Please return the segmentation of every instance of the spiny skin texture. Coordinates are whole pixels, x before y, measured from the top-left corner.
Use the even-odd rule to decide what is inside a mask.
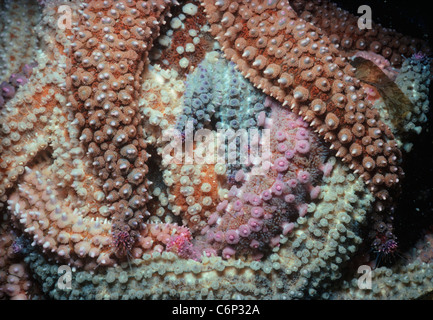
[[[143,138],[143,129],[140,124],[141,117],[137,103],[140,75],[147,60],[147,54],[155,37],[159,35],[159,26],[166,12],[169,8],[170,1],[157,1],[151,4],[143,1],[129,1],[116,3],[99,1],[88,1],[78,23],[80,29],[73,45],[69,82],[74,93],[68,97],[72,108],[76,111],[75,118],[82,129],[80,139],[85,145],[93,161],[94,174],[99,177],[113,225],[112,232],[115,239],[121,237],[123,241],[115,241],[116,253],[125,256],[139,236],[139,231],[146,216],[146,203],[148,199],[146,176],[148,169],[146,163],[148,156]]]
[[[1,123],[2,159],[0,176],[2,197],[7,198],[9,211],[16,226],[22,233],[30,238],[33,245],[41,246],[45,252],[50,252],[56,261],[61,261],[80,266],[87,265],[82,261],[89,257],[95,263],[114,263],[109,258],[111,251],[109,229],[112,227],[104,223],[105,216],[98,213],[98,201],[101,191],[95,184],[93,175],[87,170],[88,159],[79,140],[76,125],[72,124],[73,114],[67,103],[65,92],[66,66],[68,62],[65,52],[69,42],[65,34],[57,29],[57,20],[54,16],[56,7],[46,7],[43,18],[36,29],[41,39],[40,43],[45,52],[39,52],[35,59],[37,64],[28,82],[5,106],[2,111]],[[90,239],[91,225],[97,226],[94,239]],[[52,36],[58,33],[57,40],[53,41]],[[100,235],[105,226],[104,235]],[[70,7],[76,8],[73,2]],[[14,141],[13,145],[7,141]],[[12,189],[13,184],[18,185]]]
[[[176,128],[182,132],[185,130],[185,124],[191,120],[195,128],[215,129],[224,132],[248,131],[254,129],[262,129],[264,123],[258,125],[257,120],[258,114],[265,109],[263,105],[266,96],[258,90],[235,69],[235,64],[224,59],[218,53],[213,51],[206,55],[205,59],[199,64],[194,73],[190,74],[186,81],[186,88],[183,100],[183,113],[179,118]],[[229,160],[227,167],[227,173],[229,180],[234,178],[236,171],[246,167],[245,164]],[[228,157],[232,158],[234,150],[227,147],[224,150]],[[237,148],[240,148],[239,143],[236,143]]]
[[[404,123],[409,114],[410,115],[414,108],[410,100],[388,76],[373,62],[359,57],[357,57],[352,61],[352,65],[356,67],[356,77],[364,83],[374,87],[379,92],[380,96],[384,99],[384,103],[388,106],[390,117],[393,121],[392,126],[400,136],[404,130]]]
[[[19,88],[27,83],[30,76],[32,72],[32,68],[36,65],[33,64],[25,64],[20,73],[14,73],[9,77],[8,81],[4,81],[0,83],[0,110],[8,100],[12,99],[16,92]]]
[[[203,10],[201,10],[198,1],[194,0],[182,1],[182,5],[173,7],[171,13],[170,22],[161,27],[161,35],[154,45],[155,45],[150,54],[150,58],[153,63],[159,64],[164,68],[174,69],[180,74],[184,76],[192,72],[203,59],[207,52],[212,50],[214,40],[209,36],[206,16]]]
[[[140,17],[126,18],[140,1],[121,0],[89,2],[45,0],[40,12],[42,19],[35,30],[41,47],[34,56],[38,64],[29,80],[3,108],[0,126],[0,186],[4,185],[1,213],[5,223],[0,226],[0,298],[113,299],[292,299],[417,296],[432,290],[430,264],[411,264],[406,268],[395,267],[379,269],[375,293],[360,291],[351,277],[360,264],[367,264],[373,257],[358,257],[358,251],[370,250],[370,241],[366,236],[367,227],[376,229],[372,235],[383,252],[392,248],[394,239],[386,234],[394,228],[385,218],[373,213],[374,197],[365,182],[346,165],[333,157],[327,160],[329,170],[324,170],[322,153],[328,144],[301,119],[292,129],[285,117],[293,113],[279,105],[273,117],[279,130],[289,133],[305,128],[310,142],[310,154],[299,155],[290,170],[285,171],[286,162],[276,157],[284,147],[275,142],[283,136],[275,134],[273,168],[265,178],[251,178],[249,165],[242,166],[243,176],[237,167],[233,175],[225,164],[171,166],[160,157],[167,142],[162,140],[162,131],[174,127],[183,113],[184,82],[194,71],[164,64],[150,66],[146,55],[153,42],[159,42],[158,30],[163,21],[175,25],[181,11],[187,15],[186,26],[200,26],[200,33],[212,43],[211,26],[202,20],[206,13],[198,1],[189,0],[170,10],[158,7],[142,19],[157,19],[161,24],[150,24],[151,33],[138,40],[139,30],[127,27],[132,37],[126,40],[122,31],[130,22],[140,21]],[[274,194],[272,201],[280,207],[266,227],[253,235],[267,247],[258,255],[239,242],[235,256],[222,247],[204,241],[210,216],[224,200],[231,201],[229,209],[214,227],[226,232],[225,226],[236,223],[235,200],[245,200],[242,210],[250,216],[255,198],[233,195],[228,188],[234,185],[247,194],[255,190],[266,191],[273,181],[295,173],[299,167],[306,168],[313,178],[294,192],[298,197],[292,207],[284,205],[282,195]],[[235,69],[238,64],[223,60],[219,44],[211,43],[215,64],[228,76],[221,81],[225,100],[207,125],[211,128],[233,120],[270,126],[269,106],[249,106],[244,84],[253,95],[266,97]],[[108,149],[130,163],[128,170],[149,168],[143,179],[145,206],[134,211],[146,212],[138,229],[133,229],[135,218],[123,213],[137,189],[134,185],[129,196],[130,175],[107,163],[105,155]],[[408,83],[417,78],[420,83],[402,90],[415,105],[423,101],[420,86],[428,81],[424,63],[411,63],[404,70]],[[142,163],[129,162],[130,153],[121,150],[130,143],[113,140],[108,133],[123,130],[130,125],[139,131],[128,138],[142,156]],[[73,30],[57,28],[57,7],[62,4],[72,6]],[[57,285],[60,278],[59,267],[65,264],[72,266],[72,290],[61,290]],[[202,47],[185,55],[193,66],[199,65],[210,48]],[[336,78],[341,79],[328,68],[323,73],[333,85],[332,93],[342,89],[347,99],[353,89],[339,87]],[[338,52],[324,38],[323,46],[350,74],[349,66],[336,58]],[[301,51],[304,39],[293,29],[288,36]],[[269,40],[261,55],[277,55],[274,41]],[[103,91],[117,112],[105,110]],[[14,19],[26,17],[24,6],[18,6]],[[359,95],[365,88],[353,78],[353,85]],[[304,70],[305,64],[291,68],[295,75]],[[132,78],[120,75],[123,64]],[[330,63],[324,58],[316,63],[324,68]],[[176,48],[168,47],[161,52],[161,57],[168,57],[167,52]],[[300,101],[293,107],[298,114],[304,102]],[[228,232],[227,241],[236,241],[236,235]],[[389,296],[380,288],[393,287]],[[112,191],[125,198],[117,202]],[[182,28],[173,38],[180,42]],[[352,110],[335,111],[339,117]],[[146,50],[138,46],[140,40],[147,44]],[[112,202],[124,205],[118,212]],[[94,9],[99,6],[111,5],[110,9]],[[161,2],[150,0],[147,4],[153,6]],[[309,59],[316,57],[310,47]],[[23,31],[28,31],[28,23],[23,23]],[[184,183],[193,188],[181,190]],[[118,126],[111,120],[120,117]],[[390,280],[396,280],[395,286],[389,285]],[[296,24],[303,21],[295,15]],[[195,144],[194,149],[200,149],[203,145]]]
[[[141,236],[137,246],[133,249],[132,256],[140,259],[145,254],[151,254],[155,252],[171,252],[175,253],[180,257],[188,259],[193,257],[187,255],[185,251],[186,245],[188,243],[192,249],[190,241],[192,238],[189,228],[184,226],[178,226],[177,224],[161,223],[148,223],[145,228],[141,231]],[[199,257],[200,253],[196,256]]]
[[[63,34],[59,36],[59,42],[52,42],[50,35],[55,34],[54,19],[52,15],[47,14],[35,30],[41,35],[40,43],[45,49],[43,53],[39,53],[35,58],[37,65],[32,71],[32,76],[29,80],[1,110],[0,124],[1,128],[0,137],[2,142],[0,149],[2,156],[0,160],[0,196],[3,202],[7,201],[6,191],[12,187],[24,172],[24,167],[30,163],[40,151],[46,149],[50,142],[51,123],[53,112],[60,102],[64,104],[64,80],[66,76],[63,64],[67,62],[63,53],[64,47],[60,42],[66,38]],[[61,111],[67,120],[68,110]]]
[[[235,176],[236,185],[231,188],[227,199],[218,205],[215,212],[209,217],[208,226],[202,232],[214,248],[226,259],[247,253],[259,259],[273,248],[280,245],[280,235],[286,235],[294,230],[294,223],[298,217],[304,217],[307,213],[308,205],[316,200],[320,192],[320,184],[324,171],[328,176],[332,169],[332,165],[325,165],[326,152],[324,146],[317,140],[317,136],[309,131],[307,123],[293,113],[282,108],[280,104],[267,98],[264,105],[272,110],[268,119],[263,110],[257,120],[264,123],[264,128],[270,130],[270,147],[269,168],[263,169],[266,163],[253,164],[250,172],[239,169]],[[261,166],[264,171],[263,175],[256,173]]]
[[[163,174],[163,179],[168,188],[168,198],[174,214],[182,218],[182,224],[189,227],[195,239],[191,239],[191,252],[198,252],[203,248],[208,255],[222,255],[226,260],[232,256],[243,257],[253,256],[259,258],[279,245],[280,234],[286,235],[293,229],[296,218],[307,214],[308,204],[319,196],[320,189],[319,185],[323,172],[329,173],[332,167],[323,163],[326,154],[324,146],[318,140],[316,134],[309,132],[307,123],[297,116],[269,98],[260,104],[262,95],[248,82],[241,78],[239,72],[233,69],[232,63],[227,64],[216,52],[210,52],[193,74],[187,77],[185,94],[181,103],[183,111],[177,116],[176,129],[184,131],[186,123],[190,120],[196,129],[231,128],[229,121],[235,121],[239,124],[235,128],[249,129],[253,124],[270,130],[272,155],[269,160],[272,167],[263,177],[250,172],[254,166],[250,162],[229,173],[230,166],[208,164],[169,164]],[[168,99],[173,91],[172,82],[167,82],[169,73],[159,71],[160,75],[154,73],[153,69],[149,78],[160,79],[153,88],[147,83],[144,88],[143,103],[146,111],[145,115],[154,126],[162,123],[162,112],[166,113],[164,128],[169,123],[173,124],[172,115],[177,112],[161,108],[160,103],[155,103],[156,98],[165,91]],[[262,229],[240,234],[241,230],[250,230],[249,219],[260,223],[262,218],[266,219]],[[261,206],[265,209],[261,215],[251,211]],[[198,142],[193,145],[196,152],[201,146]],[[152,139],[153,143],[160,144],[157,139]],[[204,115],[198,116],[198,111],[203,111]],[[197,256],[191,253],[191,257],[197,260]],[[272,113],[272,117],[267,117],[267,113]],[[259,169],[260,163],[253,169]],[[238,109],[243,110],[239,115]],[[229,239],[231,235],[236,239]],[[242,204],[240,209],[238,202]]]
[[[411,56],[410,58],[405,60],[396,79],[396,83],[404,94],[406,95],[413,104],[414,108],[411,111],[411,118],[405,126],[404,131],[408,132],[412,131],[420,135],[423,123],[427,122],[427,114],[430,109],[429,104],[429,95],[428,95],[431,79],[431,61],[426,54],[421,52]]]
[[[0,40],[0,82],[7,81],[12,74],[18,72],[21,66],[30,62],[35,56],[38,44],[37,45],[36,27],[40,17],[40,11],[36,3],[30,0],[24,1],[2,1],[0,4],[0,31],[1,35]],[[25,11],[21,10],[25,7]]]
[[[36,59],[37,65],[29,82],[2,110],[2,148],[0,193],[6,201],[6,191],[26,172],[19,188],[13,191],[8,200],[9,209],[27,234],[46,251],[56,253],[56,259],[78,266],[92,265],[88,258],[98,265],[111,265],[115,262],[109,257],[114,253],[119,256],[127,255],[138,238],[142,223],[147,215],[145,204],[148,198],[145,176],[147,172],[147,156],[137,101],[140,76],[153,40],[158,34],[159,25],[170,3],[162,1],[148,4],[134,1],[113,4],[109,2],[68,3],[73,13],[72,22],[76,28],[76,38],[71,37],[70,31],[61,31],[55,16],[57,9],[63,2],[52,1],[43,7],[43,19],[37,29],[41,36],[44,52],[39,54]],[[114,24],[117,14],[123,16]],[[78,15],[78,9],[84,10]]]
[[[171,164],[164,170],[163,175],[164,183],[169,187],[168,192],[169,202],[172,206],[172,213],[182,217],[183,224],[191,229],[191,232],[199,233],[207,224],[207,219],[211,214],[217,204],[222,200],[221,193],[224,189],[224,178],[217,174],[216,165],[189,165],[187,164],[183,165]]]
[[[364,95],[349,63],[340,57],[337,49],[319,29],[309,23],[302,21],[286,1],[274,1],[261,4],[255,1],[245,1],[240,4],[236,1],[220,1],[218,6],[211,1],[204,1],[209,20],[212,24],[211,31],[222,45],[227,58],[235,62],[241,72],[259,88],[302,115],[326,140],[332,143],[332,147],[344,161],[351,164],[351,168],[357,172],[370,184],[370,188],[379,200],[389,200],[389,191],[398,187],[402,174],[399,164],[401,156],[391,131],[378,117],[378,112],[364,99]]]
[[[372,205],[373,198],[364,185],[361,179],[355,177],[348,168],[337,163],[333,157],[329,162],[336,165],[329,176],[324,178],[324,187],[319,196],[320,202],[309,206],[307,216],[298,218],[295,223],[296,232],[292,232],[281,238],[281,244],[265,261],[254,261],[234,258],[226,260],[218,256],[201,256],[201,263],[192,259],[187,260],[181,259],[171,252],[145,254],[139,259],[132,260],[131,264],[123,263],[117,267],[97,270],[94,274],[83,271],[75,272],[71,290],[58,290],[55,286],[58,280],[57,265],[45,260],[44,256],[39,254],[32,249],[27,253],[26,261],[37,279],[44,284],[43,290],[52,298],[85,299],[262,299],[267,298],[276,299],[329,298],[329,292],[343,270],[339,267],[344,265],[362,241],[358,226],[365,223],[368,213],[365,209]]]
[[[175,125],[178,117],[182,112],[181,104],[183,94],[185,90],[185,84],[181,79],[178,73],[174,70],[163,70],[160,65],[154,65],[149,67],[142,80],[142,85],[139,102],[140,110],[143,116],[143,126],[146,127],[145,133],[146,143],[159,147],[164,144],[163,139],[163,131]]]
[[[405,254],[405,263],[397,263],[393,268],[383,267],[378,267],[373,270],[373,279],[371,289],[366,291],[358,287],[357,277],[350,274],[342,282],[341,289],[332,294],[333,298],[350,300],[357,299],[365,299],[369,300],[380,299],[389,300],[418,299],[431,300],[432,296],[431,290],[433,283],[433,264],[431,259],[433,254],[432,247],[432,237],[431,228],[428,228],[425,235],[420,239],[410,251]]]
[[[398,147],[391,129],[380,120],[378,110],[373,108],[355,76],[354,69],[322,30],[300,18],[287,1],[215,1],[203,0],[211,27],[211,32],[220,43],[227,59],[235,62],[243,75],[257,87],[301,115],[331,146],[339,157],[364,179],[376,197],[376,209],[379,214],[373,219],[381,223],[383,212],[389,216],[393,198],[400,193],[400,184],[403,174],[400,164],[402,154]],[[387,232],[384,242],[395,241],[394,236]],[[380,249],[376,241],[372,243],[376,251]]]
[[[394,134],[399,147],[403,152],[410,152],[414,143],[407,137],[421,134],[424,125],[427,121],[427,115],[430,109],[428,91],[431,75],[430,60],[424,52],[419,52],[404,60],[400,69],[391,68],[388,60],[381,56],[372,52],[358,51],[351,59],[351,64],[356,66],[356,76],[361,82],[368,99],[379,112],[381,120],[390,127]]]
[[[400,67],[404,59],[419,51],[429,53],[430,49],[425,41],[411,38],[388,28],[385,28],[373,22],[371,28],[362,29],[358,28],[358,21],[360,17],[350,13],[337,7],[337,5],[327,0],[316,0],[310,1],[297,0],[289,2],[301,18],[311,23],[322,30],[329,38],[332,44],[339,44],[341,50],[349,54],[356,50],[364,50],[371,51],[382,56],[390,61],[391,65],[396,67]]]
[[[19,238],[11,226],[0,218],[0,300],[6,299],[8,297],[12,300],[25,300],[30,298],[33,294],[38,293],[38,286],[34,281],[26,265],[22,260],[21,251],[26,245],[24,238]]]
[[[50,140],[50,147],[54,151],[50,154],[48,150],[41,152],[26,169],[20,180],[17,190],[11,192],[8,202],[10,209],[17,223],[25,233],[33,239],[33,244],[41,246],[45,252],[54,253],[56,260],[63,261],[75,266],[86,267],[95,267],[95,263],[110,264],[114,262],[110,257],[112,251],[110,234],[112,225],[106,216],[106,207],[100,205],[103,195],[102,189],[98,187],[92,174],[87,168],[88,159],[77,137],[79,132],[76,127],[67,124],[65,116],[57,106],[53,112],[53,118],[50,122],[49,130],[53,133]],[[69,119],[73,118],[71,113]]]

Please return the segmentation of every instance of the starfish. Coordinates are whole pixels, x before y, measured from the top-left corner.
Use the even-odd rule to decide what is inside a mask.
[[[37,75],[31,79],[29,85],[4,107],[2,121],[2,167],[0,191],[3,196],[26,171],[23,184],[8,197],[9,207],[29,235],[47,251],[56,252],[59,258],[66,259],[76,265],[84,265],[81,259],[94,258],[98,264],[107,265],[113,264],[111,253],[122,256],[129,254],[133,244],[138,240],[142,222],[149,216],[145,206],[148,199],[146,175],[147,171],[147,155],[137,104],[139,79],[154,38],[158,36],[159,26],[172,2],[160,1],[148,3],[140,1],[129,1],[115,4],[109,1],[88,1],[75,6],[73,21],[75,35],[69,30],[61,32],[54,15],[61,2],[49,2],[44,9],[45,16],[43,25],[45,34],[59,34],[60,39],[46,38],[47,43],[45,52],[39,57]],[[37,163],[42,151],[47,158],[53,157],[57,160],[47,169]],[[39,190],[44,190],[41,200],[38,194]],[[64,127],[65,121],[75,118]],[[64,160],[71,160],[71,165]]]
[[[331,149],[337,150],[337,156],[341,158],[370,185],[370,189],[378,199],[385,201],[389,199],[389,191],[397,187],[403,174],[399,164],[401,160],[401,153],[398,149],[391,131],[380,119],[377,112],[366,99],[359,83],[349,62],[340,56],[336,46],[323,33],[320,29],[299,19],[293,9],[287,1],[267,1],[262,4],[248,1],[241,3],[234,1],[203,1],[211,24],[211,31],[221,44],[226,57],[237,64],[240,71],[260,89],[269,94],[298,113],[331,144]]]
[[[41,40],[41,50],[35,50],[35,66],[29,78],[3,106],[0,122],[0,196],[10,217],[0,225],[0,265],[6,265],[10,276],[4,286],[6,295],[27,298],[31,271],[44,284],[43,292],[55,298],[106,298],[112,296],[135,298],[209,298],[268,297],[279,298],[326,297],[332,286],[363,241],[362,225],[369,222],[375,230],[373,246],[382,252],[394,252],[396,244],[390,217],[402,180],[400,134],[381,120],[383,111],[372,105],[372,96],[367,94],[367,81],[377,89],[387,104],[392,91],[404,99],[406,108],[416,108],[416,103],[377,67],[370,63],[356,64],[349,58],[358,50],[371,49],[393,75],[401,64],[396,49],[410,55],[420,50],[428,52],[423,42],[409,40],[401,35],[374,25],[374,31],[364,34],[354,31],[355,20],[344,13],[338,14],[338,30],[315,17],[318,11],[324,16],[335,16],[334,7],[326,1],[307,5],[301,1],[209,0],[187,1],[181,6],[175,1],[163,0],[41,1],[42,18],[35,31]],[[264,127],[272,132],[272,169],[263,179],[250,174],[251,166],[197,165],[172,165],[159,158],[166,144],[161,137],[167,128],[182,128],[189,116],[199,129],[232,125]],[[65,263],[78,268],[72,291],[62,292],[56,289],[57,267]],[[58,9],[65,4],[71,9],[71,25],[65,29],[58,21]],[[218,41],[228,63],[221,56],[207,31]],[[28,63],[29,54],[25,54],[17,64]],[[382,36],[388,38],[387,44],[377,45]],[[334,151],[337,159],[324,152],[328,148]],[[19,66],[14,66],[7,74],[19,72]],[[179,49],[182,39],[192,42]],[[202,146],[196,142],[193,147],[197,152]],[[193,25],[187,36],[180,34]],[[358,293],[352,287],[348,297]],[[425,59],[416,56],[415,64]],[[336,290],[335,297],[345,294]],[[359,53],[370,58],[372,53]]]
[[[413,54],[420,52],[430,53],[431,49],[426,42],[420,39],[415,39],[404,35],[392,29],[383,27],[371,21],[371,27],[362,29],[358,28],[358,23],[359,17],[337,7],[337,5],[327,0],[321,1],[308,2],[300,0],[290,1],[291,7],[295,10],[299,17],[321,29],[322,32],[328,36],[331,43],[337,44],[340,51],[343,55],[350,55],[357,51],[368,51],[378,55],[387,60],[389,64],[398,68],[403,63],[404,57],[409,57]]]
[[[265,93],[273,97],[303,117],[330,145],[330,149],[335,150],[337,156],[355,172],[361,176],[377,199],[375,206],[377,212],[372,219],[383,226],[382,219],[389,220],[393,201],[399,195],[401,182],[404,174],[400,166],[402,155],[392,131],[380,118],[378,110],[368,100],[359,79],[356,78],[356,70],[347,58],[347,52],[356,45],[357,49],[373,48],[374,52],[382,52],[382,45],[377,41],[386,36],[391,46],[383,49],[385,56],[390,57],[395,66],[400,61],[392,50],[400,46],[404,52],[413,53],[423,42],[411,42],[412,48],[407,49],[408,40],[402,41],[402,36],[394,32],[387,32],[375,25],[373,30],[359,34],[355,30],[355,18],[342,14],[336,26],[345,30],[342,39],[330,33],[337,30],[327,22],[326,16],[335,15],[333,10],[326,11],[328,3],[323,4],[324,9],[311,5],[304,7],[304,2],[295,2],[297,12],[288,1],[212,1],[204,0],[203,4],[211,27],[211,32],[220,43],[227,59],[234,62],[244,76]],[[387,236],[385,241],[395,241],[391,227],[377,232]],[[297,13],[305,10],[300,16],[307,20],[301,19]],[[313,18],[316,14],[325,20]],[[378,248],[377,240],[373,246]]]

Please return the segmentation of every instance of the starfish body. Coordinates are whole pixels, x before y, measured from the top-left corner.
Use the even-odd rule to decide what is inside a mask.
[[[400,67],[405,57],[407,58],[420,51],[429,53],[430,49],[427,43],[420,39],[415,39],[404,35],[392,29],[383,27],[380,25],[371,21],[371,26],[360,28],[359,25],[360,16],[356,16],[347,11],[337,7],[337,5],[327,0],[323,1],[313,1],[309,2],[300,0],[290,1],[292,7],[302,19],[320,28],[329,38],[332,44],[338,44],[341,52],[351,54],[355,51],[370,51],[388,60],[391,65],[395,67]]]
[[[392,209],[402,177],[400,145],[409,126],[404,120],[395,131],[393,118],[406,116],[413,109],[428,112],[428,100],[420,99],[418,86],[407,86],[406,80],[423,73],[418,82],[425,84],[429,79],[428,60],[422,53],[403,63],[397,88],[379,69],[386,69],[394,77],[398,72],[400,51],[414,53],[425,45],[375,25],[377,32],[354,32],[354,18],[339,13],[326,1],[303,2],[242,0],[186,0],[181,4],[166,0],[102,0],[72,1],[40,0],[40,12],[29,11],[29,15],[42,18],[36,28],[40,49],[29,48],[22,57],[13,53],[0,54],[1,61],[19,57],[3,74],[7,79],[34,55],[37,63],[28,79],[0,108],[0,197],[3,215],[0,226],[0,266],[7,268],[7,279],[0,269],[0,297],[29,298],[31,275],[41,283],[44,293],[54,298],[240,298],[277,298],[328,297],[336,281],[364,241],[364,224],[373,228],[373,247],[381,253],[395,252],[396,242],[392,222]],[[272,135],[270,169],[263,177],[252,174],[252,164],[173,164],[161,157],[168,143],[162,137],[166,129],[184,128],[190,118],[196,129],[249,128],[269,129]],[[58,266],[65,263],[78,268],[72,291],[57,291]],[[374,51],[357,55],[371,58],[380,68],[367,63],[357,70],[348,58],[358,49]],[[66,3],[72,9],[71,26],[64,29],[58,23],[58,8]],[[311,13],[339,19],[337,30]],[[201,140],[192,144],[195,152],[207,150]],[[396,96],[408,110],[393,110]],[[418,266],[413,272],[424,277],[425,266]],[[384,101],[389,105],[380,110],[374,107]],[[328,156],[327,147],[335,151],[336,158]],[[163,47],[150,51],[156,41]],[[375,96],[366,94],[369,85]],[[382,122],[384,114],[392,118]],[[251,153],[250,147],[239,152]],[[360,293],[351,289],[349,296]]]
[[[298,17],[296,13],[287,1],[267,1],[263,3],[256,1],[245,1],[240,3],[236,1],[203,1],[211,25],[211,32],[219,41],[227,58],[236,63],[240,71],[256,86],[302,116],[329,143],[339,157],[364,179],[378,200],[377,208],[382,211],[385,207],[383,203],[390,200],[390,194],[398,190],[403,173],[400,167],[401,155],[391,131],[379,118],[379,114],[366,99],[359,82],[355,77],[354,69],[345,58],[340,55],[338,49],[320,29]]]
[[[159,26],[170,5],[170,1],[158,1],[151,3],[140,1],[128,1],[124,3],[114,3],[110,1],[89,1],[83,5],[84,9],[78,24],[79,28],[75,41],[72,45],[71,69],[68,79],[72,93],[69,97],[69,103],[76,112],[75,117],[76,121],[82,129],[80,139],[85,145],[93,161],[93,173],[99,177],[113,222],[113,234],[117,239],[120,232],[125,232],[129,234],[126,247],[130,247],[138,238],[141,225],[147,215],[146,204],[148,198],[146,176],[148,169],[146,163],[148,156],[143,138],[143,129],[140,125],[140,115],[137,102],[140,77],[154,38],[159,35]]]
[[[140,1],[129,1],[125,4],[106,1],[70,5],[76,9],[72,18],[75,30],[62,32],[54,16],[61,3],[53,2],[44,5],[45,21],[42,25],[46,36],[46,54],[42,54],[30,83],[4,107],[2,122],[3,145],[1,194],[6,198],[6,192],[20,176],[25,174],[20,188],[8,198],[9,207],[24,228],[44,250],[58,253],[57,258],[81,266],[87,257],[99,264],[110,265],[114,263],[110,255],[126,256],[139,236],[139,231],[148,215],[145,205],[148,199],[146,174],[148,170],[146,163],[148,157],[137,103],[140,78],[150,48],[170,4],[167,0],[150,3]],[[57,158],[48,169],[33,162],[47,150],[46,156]],[[59,159],[58,155],[74,159],[72,167]],[[53,42],[50,33],[62,35]],[[22,124],[16,120],[24,115],[26,121]],[[45,190],[41,201],[37,199],[41,190]],[[57,59],[59,63],[51,63],[48,59]],[[55,174],[62,165],[61,175]],[[12,145],[8,140],[20,142]],[[73,187],[69,192],[68,183]]]

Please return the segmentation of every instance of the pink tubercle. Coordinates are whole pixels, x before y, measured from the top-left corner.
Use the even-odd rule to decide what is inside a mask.
[[[321,188],[320,186],[315,186],[317,187],[313,187],[310,191],[310,196],[312,200],[313,198],[313,200],[318,198],[319,194],[320,194]]]
[[[284,189],[284,185],[282,181],[276,181],[272,187],[272,192],[276,195],[280,195],[282,194]]]
[[[247,237],[251,234],[251,230],[249,226],[247,225],[242,225],[240,226],[239,227],[239,235],[242,237]]]
[[[295,179],[290,179],[287,183],[288,186],[293,189],[294,187],[295,189],[298,184],[298,181]]]
[[[325,164],[320,167],[320,168],[323,172],[325,177],[329,176],[333,168],[333,165],[328,162],[328,163]]]
[[[254,249],[257,249],[258,248],[260,244],[257,240],[253,239],[250,244],[250,247]]]
[[[299,128],[296,133],[296,136],[295,136],[297,140],[307,140],[308,138],[308,131],[304,128]]]
[[[288,160],[284,157],[279,157],[281,158],[277,158],[274,163],[274,167],[276,171],[281,172],[286,171],[288,168],[289,164]]]
[[[285,195],[284,200],[288,203],[293,203],[295,200],[295,195],[291,194],[287,194],[289,195]]]
[[[8,80],[15,86],[21,86],[27,83],[28,81],[24,74],[17,73],[19,74],[15,74],[11,75],[10,79]]]
[[[214,234],[213,239],[217,242],[221,242],[223,241],[225,237],[223,232],[222,231],[218,231]]]
[[[275,134],[275,139],[280,142],[284,141],[286,138],[286,136],[284,132],[279,130],[279,132],[278,130]]]
[[[228,259],[235,255],[236,251],[233,248],[229,247],[225,247],[222,252],[222,254],[223,258]]]
[[[261,230],[263,225],[263,221],[259,219],[254,218],[250,218],[248,221],[248,224],[251,230],[255,232],[257,232]]]
[[[212,248],[208,248],[204,249],[204,255],[207,257],[216,256],[217,254],[216,250]]]
[[[283,229],[282,231],[283,235],[287,235],[289,233],[293,230],[295,225],[293,224],[295,223],[284,222],[282,225],[282,229]]]
[[[270,246],[272,247],[276,247],[280,245],[280,236],[278,235],[279,236],[272,237],[270,240]]]
[[[208,225],[203,228],[200,232],[202,235],[205,235],[210,229],[209,221],[208,220]]]
[[[295,150],[287,150],[285,153],[285,157],[289,160],[293,158],[295,154]]]
[[[298,127],[296,121],[293,121],[291,120],[287,122],[287,129],[291,130],[294,129]]]
[[[257,125],[260,126],[264,126],[266,121],[266,113],[263,111],[261,112],[257,115]]]
[[[243,203],[242,201],[238,199],[239,200],[236,200],[233,204],[233,209],[236,211],[240,211],[243,207]]]
[[[263,217],[263,215],[264,211],[262,207],[253,207],[251,210],[251,215],[255,218],[259,218]]]
[[[308,205],[306,204],[302,204],[298,206],[298,212],[300,217],[304,217],[307,213]]]
[[[217,221],[219,217],[219,214],[216,212],[215,212],[211,214],[208,219],[208,224],[211,225],[215,224]]]
[[[288,147],[289,146],[285,143],[279,143],[277,146],[277,151],[283,153],[287,151]]]
[[[252,194],[249,198],[249,201],[253,206],[257,206],[261,205],[262,201],[262,200],[259,196],[255,195]]]
[[[298,153],[303,154],[305,154],[309,152],[310,150],[310,143],[306,140],[297,140],[295,145],[295,149]]]
[[[2,82],[0,85],[1,92],[0,93],[3,97],[11,99],[15,94],[16,90],[15,91],[15,87],[10,84],[6,82]]]
[[[301,170],[301,171],[298,172],[297,177],[298,181],[299,181],[304,184],[309,182],[310,180],[310,174],[306,171]]]
[[[267,201],[271,199],[272,198],[272,194],[270,190],[266,190],[264,191],[263,191],[261,195],[263,200]]]
[[[228,205],[228,201],[226,200],[225,200],[221,202],[217,205],[216,209],[218,212],[222,212],[227,206]]]
[[[225,234],[225,238],[227,242],[227,243],[232,244],[237,244],[239,241],[239,234],[234,230],[228,230]]]
[[[273,102],[272,98],[271,98],[268,96],[266,96],[264,103],[263,102],[264,107],[268,108],[272,106]]]
[[[235,180],[236,182],[240,182],[244,180],[245,176],[245,172],[244,174],[243,170],[238,170],[236,174],[235,175]]]

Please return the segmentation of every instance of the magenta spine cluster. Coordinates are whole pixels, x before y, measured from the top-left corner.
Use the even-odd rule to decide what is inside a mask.
[[[12,74],[8,81],[4,81],[0,83],[0,107],[3,107],[6,103],[8,101],[14,97],[19,87],[25,85],[28,81],[32,73],[33,68],[36,66],[36,62],[31,64],[25,64],[21,71],[22,72]]]

